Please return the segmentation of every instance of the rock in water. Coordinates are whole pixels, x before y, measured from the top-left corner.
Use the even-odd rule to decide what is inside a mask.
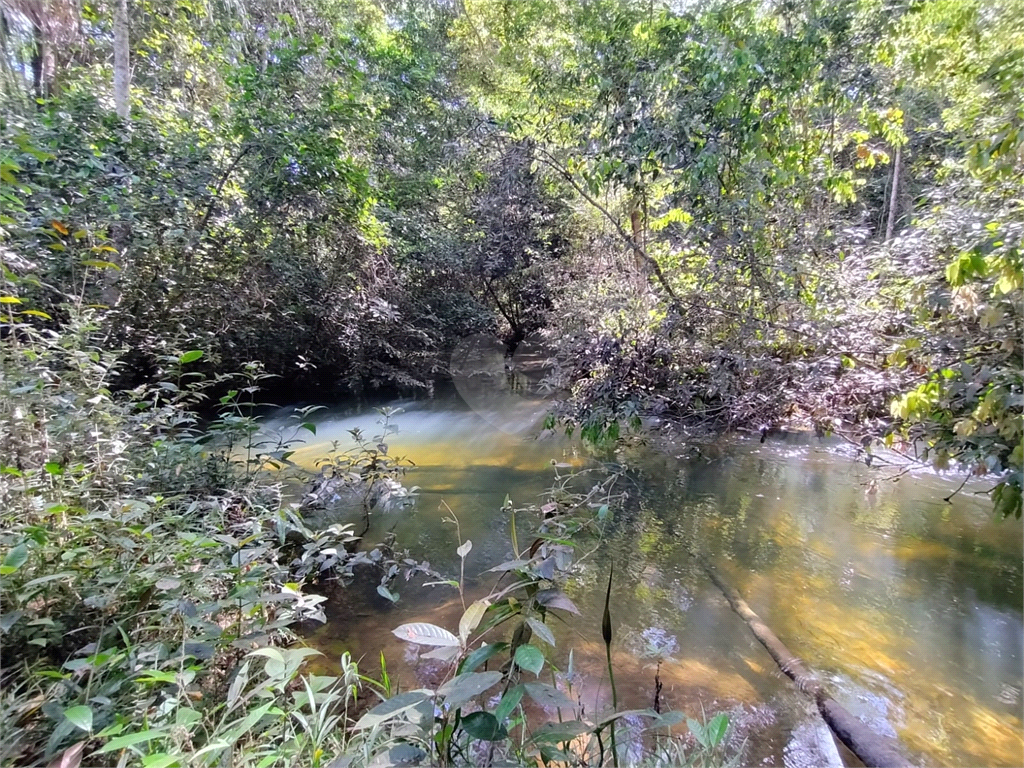
[[[800,724],[792,733],[784,749],[784,768],[843,768],[843,764],[830,729],[821,717],[817,715]]]

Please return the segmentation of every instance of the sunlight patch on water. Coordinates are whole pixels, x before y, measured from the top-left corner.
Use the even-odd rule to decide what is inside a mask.
[[[712,561],[791,649],[826,679],[833,694],[879,733],[896,733],[919,762],[931,765],[1024,765],[1020,711],[1024,649],[1022,583],[1024,530],[1019,521],[996,521],[984,500],[966,493],[942,502],[955,485],[935,474],[909,475],[864,492],[879,472],[808,436],[790,436],[791,443],[740,439],[694,450],[682,445],[668,454],[641,449],[622,452],[632,467],[629,503],[612,513],[607,541],[576,568],[566,589],[583,614],[569,624],[553,623],[558,648],[546,650],[561,668],[571,647],[588,706],[602,708],[610,702],[599,627],[610,557],[615,559],[616,580],[613,586],[614,660],[622,707],[651,706],[655,663],[645,651],[663,641],[664,704],[695,714],[720,710],[737,712],[736,730],[750,735],[750,762],[778,765],[817,740],[813,708],[780,671],[687,553],[693,546]],[[458,572],[454,529],[441,523],[441,500],[452,506],[474,548],[467,562],[467,600],[485,595],[495,581],[486,569],[511,557],[507,518],[499,511],[506,492],[519,504],[538,501],[553,478],[552,460],[580,467],[594,461],[583,445],[558,435],[536,440],[540,425],[519,435],[506,433],[463,407],[439,402],[413,405],[397,419],[401,431],[392,441],[393,451],[416,462],[406,481],[423,489],[413,509],[376,518],[367,540],[376,541],[393,528],[400,544],[449,574]],[[401,586],[402,601],[396,606],[374,596],[353,605],[343,591],[328,604],[329,623],[308,640],[332,656],[351,649],[371,673],[380,648],[404,686],[427,685],[445,670],[418,658],[389,631],[400,623],[419,620],[456,628],[463,607],[451,589]],[[317,435],[297,454],[304,462],[357,425],[372,434],[375,414],[318,413]],[[521,534],[537,521],[520,520]]]

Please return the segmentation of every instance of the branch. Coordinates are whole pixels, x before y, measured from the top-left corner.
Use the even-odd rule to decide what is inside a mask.
[[[752,320],[773,328],[781,329],[802,336],[813,336],[810,333],[790,326],[781,325],[759,318],[747,316],[734,311],[681,299],[668,282],[658,262],[646,252],[622,226],[617,219],[599,202],[586,191],[556,160],[547,150],[538,147],[542,161],[565,178],[582,197],[595,208],[612,224],[623,241],[646,263],[650,266],[655,276],[676,309],[681,314],[685,314],[685,309],[701,309],[744,320]]]
[[[194,239],[190,251],[195,245],[204,232],[225,184],[228,179],[238,164],[255,147],[250,144],[243,147],[240,153],[233,159],[224,172],[217,184],[213,195],[207,206],[205,211],[196,228],[194,235]]]
[[[950,503],[953,498],[962,490],[969,480],[972,475],[969,471],[963,481],[957,489],[943,499],[945,502]]]
[[[556,171],[568,181],[584,199],[604,215],[613,225],[622,239],[650,266],[659,282],[678,310],[682,312],[683,303],[667,281],[661,268],[655,259],[648,254],[622,226],[617,219],[603,206],[580,186],[568,171],[563,168],[548,151],[542,148],[538,148],[542,155],[542,161]]]

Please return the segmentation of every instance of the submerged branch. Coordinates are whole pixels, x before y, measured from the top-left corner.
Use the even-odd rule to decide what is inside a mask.
[[[737,591],[724,581],[714,568],[692,549],[691,554],[697,559],[708,576],[724,595],[737,615],[744,620],[756,638],[769,653],[783,672],[794,681],[801,690],[813,699],[822,717],[836,735],[866,766],[877,768],[890,768],[894,766],[908,766],[910,762],[892,740],[871,730],[825,692],[817,677],[803,661],[791,653],[777,636],[748,605]]]

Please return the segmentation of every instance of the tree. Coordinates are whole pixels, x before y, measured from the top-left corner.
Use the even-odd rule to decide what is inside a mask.
[[[127,0],[114,0],[114,21],[113,25],[114,39],[113,47],[114,51],[113,83],[115,111],[124,120],[128,120],[130,113],[130,79],[131,81],[129,54],[129,17]]]

